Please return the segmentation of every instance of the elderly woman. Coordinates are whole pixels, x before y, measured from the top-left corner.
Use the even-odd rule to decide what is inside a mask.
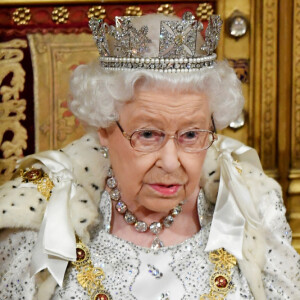
[[[219,37],[221,22],[217,16],[212,17],[205,32],[205,41],[200,34],[204,27],[187,12],[182,19],[153,15],[136,18],[116,18],[116,28],[93,20],[90,25],[101,56],[99,64],[77,67],[71,81],[72,99],[70,106],[75,115],[84,123],[89,133],[62,150],[45,152],[27,157],[20,162],[19,171],[14,179],[3,186],[0,192],[1,226],[2,230],[0,238],[1,272],[0,299],[78,299],[107,300],[136,299],[140,300],[167,299],[173,300],[186,299],[300,299],[299,276],[299,256],[291,246],[291,233],[284,215],[285,211],[279,185],[263,173],[255,151],[235,140],[216,135],[215,130],[225,127],[238,116],[243,106],[240,84],[233,70],[224,62],[216,63],[214,51]]]

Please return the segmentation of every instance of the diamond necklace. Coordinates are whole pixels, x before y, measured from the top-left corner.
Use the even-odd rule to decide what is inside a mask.
[[[155,235],[154,239],[151,246],[152,249],[157,249],[165,246],[161,240],[160,240],[158,236],[164,228],[169,228],[173,223],[176,216],[181,213],[182,209],[183,202],[179,203],[176,207],[171,210],[168,215],[157,222],[153,222],[149,225],[145,222],[137,219],[137,217],[128,209],[126,204],[121,200],[121,195],[119,190],[117,186],[117,182],[113,174],[112,168],[109,168],[106,183],[108,187],[111,191],[110,192],[110,198],[116,202],[115,207],[119,214],[123,215],[125,222],[130,225],[134,226],[137,232],[143,233],[148,231],[148,228],[151,233]]]

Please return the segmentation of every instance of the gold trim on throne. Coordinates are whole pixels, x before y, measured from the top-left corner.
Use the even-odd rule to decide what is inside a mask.
[[[68,108],[69,90],[69,79],[73,70],[80,64],[85,64],[97,59],[98,53],[94,46],[93,41],[90,35],[82,33],[83,34],[32,34],[28,35],[31,52],[34,75],[35,123],[35,146],[36,152],[52,149],[59,149],[70,143],[84,134],[83,128],[71,113]]]

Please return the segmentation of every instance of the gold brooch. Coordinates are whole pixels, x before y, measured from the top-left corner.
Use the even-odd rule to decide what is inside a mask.
[[[51,180],[47,174],[41,169],[30,168],[32,169],[25,171],[21,169],[20,174],[22,178],[22,182],[26,182],[26,183],[30,182],[37,185],[37,189],[47,200],[48,201],[51,195],[52,190],[54,186],[53,182]]]
[[[78,282],[83,288],[87,290],[88,294],[91,296],[90,300],[113,300],[109,293],[105,290],[101,280],[104,280],[105,276],[104,272],[102,268],[94,267],[90,258],[90,253],[88,248],[79,240],[76,245],[76,261],[72,262],[78,272],[77,277]]]
[[[215,251],[210,252],[209,257],[210,261],[215,265],[214,271],[210,278],[210,285],[211,289],[209,293],[204,295],[200,296],[200,300],[224,300],[228,292],[234,288],[234,286],[231,280],[231,272],[232,268],[236,265],[236,258],[225,250],[221,248]]]

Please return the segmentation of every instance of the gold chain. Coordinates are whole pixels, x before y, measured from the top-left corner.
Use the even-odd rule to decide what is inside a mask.
[[[77,279],[80,285],[85,289],[86,289],[92,300],[112,300],[111,296],[105,289],[102,282],[105,278],[105,275],[103,269],[98,267],[94,267],[90,257],[90,252],[87,246],[85,246],[78,238],[76,245],[76,261],[72,262],[77,271]],[[231,278],[232,269],[236,264],[236,258],[221,247],[220,249],[210,252],[209,259],[215,266],[213,274],[210,277],[210,285],[211,289],[209,293],[200,296],[199,300],[224,300],[229,291],[231,291],[234,287]],[[54,185],[47,174],[41,169],[30,168],[32,169],[25,171],[21,169],[20,174],[22,178],[22,182],[30,182],[36,184],[39,192],[49,200]]]
[[[45,197],[47,201],[50,199],[51,193],[54,186],[53,182],[52,182],[47,173],[46,173],[41,169],[30,168],[32,169],[25,171],[21,169],[20,174],[22,178],[22,182],[26,182],[26,183],[30,182],[37,185],[37,190]]]
[[[76,246],[77,261],[71,263],[76,267],[77,273],[77,279],[80,285],[85,289],[86,289],[92,300],[112,300],[111,296],[104,288],[102,281],[104,280],[105,276],[103,269],[101,268],[94,267],[90,257],[89,249],[78,239]],[[211,289],[209,294],[200,295],[200,300],[224,300],[228,292],[234,288],[234,286],[231,280],[231,270],[236,264],[236,258],[225,250],[221,248],[215,251],[210,252],[209,257],[210,261],[215,265],[214,271],[210,278],[210,285]]]
[[[112,300],[111,296],[105,289],[102,282],[106,277],[102,268],[94,267],[90,257],[89,249],[78,239],[76,246],[76,250],[77,260],[71,263],[75,266],[77,273],[77,279],[80,285],[85,289],[86,289],[92,300]],[[213,274],[210,277],[210,285],[211,289],[209,293],[200,296],[199,300],[224,300],[228,292],[232,290],[234,286],[231,280],[231,273],[232,269],[236,264],[236,258],[221,247],[220,249],[210,252],[209,259],[215,266]],[[22,178],[22,182],[30,182],[36,184],[39,192],[49,200],[54,185],[47,174],[41,169],[30,168],[32,169],[25,171],[21,169],[20,174]]]
[[[200,300],[224,300],[229,291],[231,291],[234,287],[231,278],[231,273],[232,269],[236,264],[236,258],[232,255],[228,253],[225,249],[221,248],[220,249],[210,252],[209,257],[210,260],[215,266],[213,274],[210,277],[210,285],[211,289],[209,293],[204,295],[200,296]]]
[[[105,278],[104,272],[102,268],[94,267],[91,260],[90,255],[89,249],[78,239],[76,246],[76,252],[77,260],[71,263],[76,267],[77,273],[77,279],[80,285],[85,289],[86,289],[92,300],[112,300],[111,296],[104,288],[102,282]]]

